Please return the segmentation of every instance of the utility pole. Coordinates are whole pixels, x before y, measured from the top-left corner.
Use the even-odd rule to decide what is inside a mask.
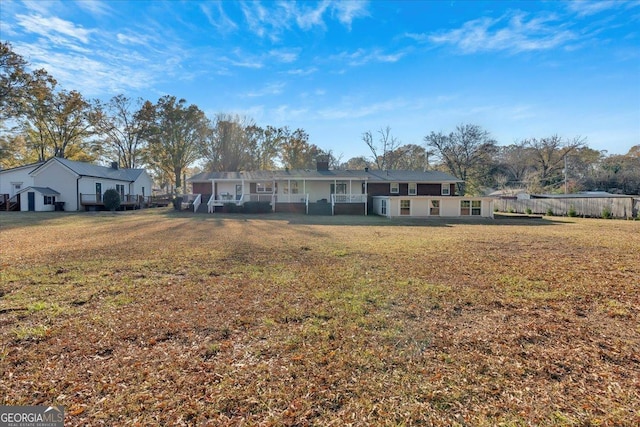
[[[568,193],[567,188],[568,188],[567,177],[567,155],[565,152],[564,159],[564,194],[566,194]]]

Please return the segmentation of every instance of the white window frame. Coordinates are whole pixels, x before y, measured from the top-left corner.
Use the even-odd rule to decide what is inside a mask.
[[[408,195],[414,196],[417,195],[417,183],[413,182],[409,182],[411,183],[408,183]]]
[[[390,185],[390,193],[393,194],[399,194],[399,183],[397,182],[391,182]]]
[[[450,185],[448,184],[442,184],[441,187],[441,195],[445,196],[449,196],[450,194]]]
[[[387,200],[385,199],[381,199],[381,215],[387,216]]]
[[[256,192],[259,193],[273,193],[273,183],[271,182],[257,182],[256,185]]]
[[[440,216],[441,203],[440,200],[430,200],[429,207],[429,215],[432,216]]]
[[[411,200],[409,199],[401,199],[399,202],[399,214],[402,216],[411,216]],[[403,210],[403,202],[407,202],[408,203],[408,207],[409,213],[404,213],[402,212]],[[406,208],[404,208],[404,209],[408,209]]]

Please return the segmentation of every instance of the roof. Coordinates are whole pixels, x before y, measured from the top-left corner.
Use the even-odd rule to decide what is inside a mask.
[[[31,186],[18,191],[18,194],[25,192],[27,192],[30,190],[36,191],[44,195],[51,196],[55,196],[60,195],[60,193],[48,187],[33,187]]]
[[[603,191],[595,191],[591,192],[584,192],[565,194],[532,194],[531,197],[534,198],[564,199],[577,198],[623,198],[634,197],[629,195],[615,194],[610,193]]]
[[[111,167],[107,167],[84,162],[74,161],[66,159],[54,157],[36,168],[32,173],[33,173],[45,165],[51,162],[56,161],[69,169],[78,175],[85,176],[131,182],[135,181],[144,171],[144,169],[115,169]]]
[[[300,169],[296,170],[258,171],[224,172],[203,172],[188,179],[189,182],[204,182],[212,180],[247,180],[251,181],[270,180],[302,179],[329,180],[339,179],[344,180],[354,179],[372,182],[421,182],[436,183],[449,182],[454,183],[462,181],[449,174],[440,171],[380,170],[321,170]]]
[[[37,163],[33,163],[20,166],[6,169],[1,169],[0,167],[0,173],[5,172],[15,171],[21,169],[31,168],[35,169],[45,163],[43,162],[35,162]]]

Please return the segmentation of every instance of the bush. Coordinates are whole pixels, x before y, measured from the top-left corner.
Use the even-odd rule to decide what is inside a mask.
[[[546,215],[549,216],[553,216],[554,214],[552,209],[550,208],[548,208],[546,212]]]
[[[525,211],[525,212],[527,215],[531,215],[532,214],[532,210],[530,208],[526,208]]]
[[[602,218],[607,219],[613,218],[612,217],[612,213],[610,209],[605,207],[602,211]]]
[[[270,202],[247,202],[244,204],[245,212],[248,213],[268,213],[272,211],[271,207]]]
[[[571,217],[576,217],[577,215],[576,211],[573,205],[569,208],[568,212],[568,216]]]
[[[109,211],[114,211],[119,208],[121,204],[121,200],[120,195],[115,189],[109,189],[104,192],[103,198],[103,203],[106,209],[111,210]]]

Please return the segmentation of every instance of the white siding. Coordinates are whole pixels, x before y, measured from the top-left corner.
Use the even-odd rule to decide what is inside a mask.
[[[138,177],[134,183],[130,187],[130,194],[141,196],[143,195],[143,187],[144,189],[144,196],[147,197],[151,196],[153,182],[151,178],[146,171],[143,171]]]
[[[64,202],[64,211],[74,211],[79,209],[76,188],[76,181],[77,175],[57,162],[50,162],[42,167],[33,178],[34,182],[33,185],[39,187],[48,187],[60,193],[60,195],[56,197],[56,201]],[[26,200],[26,195],[23,199]]]
[[[12,198],[16,193],[14,184],[20,184],[22,189],[33,186],[33,178],[28,174],[37,167],[35,166],[28,167],[22,167],[7,171],[0,171],[0,194],[9,194]]]
[[[381,216],[381,200],[387,200],[387,217],[430,217],[431,200],[440,200],[440,212],[438,216],[443,217],[457,217],[461,216],[461,209],[460,204],[462,200],[481,200],[481,213],[480,217],[493,217],[493,199],[489,198],[473,198],[445,196],[441,197],[423,196],[375,196],[373,199],[373,212]],[[410,200],[410,215],[400,215],[401,200]]]

